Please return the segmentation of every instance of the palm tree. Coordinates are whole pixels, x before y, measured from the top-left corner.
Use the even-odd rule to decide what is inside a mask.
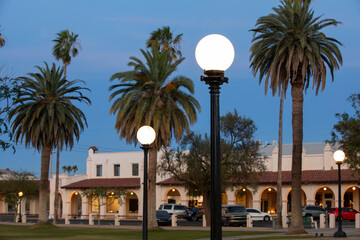
[[[309,7],[311,1],[305,1],[295,0],[292,2],[288,0],[282,0],[280,6],[272,9],[276,12],[260,18],[256,22],[256,28],[251,30],[255,33],[252,40],[253,44],[250,49],[251,53],[250,57],[251,63],[251,67],[255,76],[258,71],[260,83],[265,77],[265,89],[271,88],[274,94],[284,88],[286,89],[287,84],[291,83],[292,105],[292,117],[293,139],[292,162],[292,221],[289,229],[289,233],[305,233],[304,227],[302,222],[301,203],[302,144],[303,136],[303,91],[309,87],[310,77],[313,81],[312,86],[316,88],[316,93],[325,89],[327,66],[334,80],[333,71],[339,68],[339,63],[342,64],[342,58],[341,53],[338,47],[341,43],[335,39],[327,37],[321,30],[326,27],[341,23],[333,19],[328,19],[320,20],[320,17],[314,17],[314,12]],[[269,77],[271,80],[269,85]]]
[[[71,62],[71,58],[76,56],[78,54],[81,47],[77,40],[78,34],[70,33],[69,30],[64,30],[57,34],[58,37],[53,41],[56,43],[53,48],[53,54],[57,60],[61,59],[64,65],[64,77],[66,80],[67,74],[67,67]],[[59,196],[58,191],[59,193],[59,170],[60,154],[60,150],[58,147],[57,150],[56,167],[55,188],[54,211],[54,223],[57,224],[58,220],[58,216]]]
[[[44,68],[36,66],[40,73],[29,73],[29,77],[20,77],[23,81],[21,88],[22,90],[14,108],[9,114],[9,118],[13,119],[12,126],[12,130],[15,142],[25,142],[26,147],[32,146],[41,152],[41,173],[39,197],[39,218],[38,222],[47,222],[46,212],[49,169],[49,161],[51,152],[54,147],[58,147],[61,149],[65,146],[71,149],[74,143],[74,137],[77,142],[81,132],[87,124],[84,113],[72,103],[75,101],[90,104],[92,103],[87,97],[83,95],[82,90],[90,90],[76,85],[84,82],[79,80],[73,81],[66,80],[63,76],[64,68],[57,68],[53,63],[51,70],[46,62]]]
[[[174,38],[169,26],[163,26],[162,29],[160,28],[152,32],[150,38],[147,40],[146,45],[147,48],[153,48],[158,50],[159,51],[169,51],[171,55],[172,59],[169,60],[174,60],[178,59],[182,57],[182,54],[180,50],[180,43],[182,39],[182,37],[183,33],[178,35]]]
[[[67,73],[67,67],[71,62],[72,57],[73,57],[77,56],[81,47],[78,41],[77,40],[78,34],[70,33],[68,29],[57,33],[57,38],[52,41],[56,43],[55,44],[53,48],[53,54],[56,58],[58,60],[62,59],[64,66],[64,76],[66,79]]]
[[[112,91],[108,100],[114,100],[109,112],[116,115],[115,129],[120,133],[120,138],[125,138],[128,143],[136,143],[136,133],[139,128],[144,125],[151,125],[154,129],[157,135],[149,154],[149,214],[150,218],[149,223],[150,228],[157,225],[155,216],[156,204],[156,170],[157,152],[163,146],[169,146],[173,136],[179,142],[184,131],[189,131],[189,125],[195,123],[197,119],[197,110],[200,110],[200,106],[196,99],[190,94],[194,94],[194,85],[191,79],[184,76],[179,76],[169,79],[184,58],[172,62],[170,53],[167,51],[160,52],[153,48],[151,52],[140,50],[145,59],[146,63],[135,57],[130,57],[131,61],[127,64],[134,69],[126,72],[120,72],[113,75],[110,80],[118,79],[120,82],[110,86],[109,91]]]
[[[72,169],[74,176],[75,174],[78,170],[78,169],[77,165],[73,165],[75,166],[72,166]]]

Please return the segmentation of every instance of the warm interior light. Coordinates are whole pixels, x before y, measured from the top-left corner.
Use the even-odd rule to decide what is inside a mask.
[[[246,190],[244,187],[243,189],[244,193]]]
[[[23,196],[23,192],[21,190],[18,194],[19,197],[22,197]]]
[[[148,126],[142,126],[137,132],[137,138],[139,142],[143,145],[149,145],[153,143],[155,139],[156,135],[155,131],[152,127]]]
[[[221,35],[217,34],[211,34],[206,36],[200,40],[196,47],[195,54],[196,61],[203,70],[217,70],[224,71],[230,67],[233,62],[235,54],[234,48],[231,42],[225,37]]]
[[[356,187],[352,187],[352,190],[356,190]]]
[[[114,195],[114,192],[111,192],[111,195]]]
[[[75,192],[75,195],[78,195],[78,192]]]
[[[271,191],[271,188],[268,188],[268,191]]]
[[[172,188],[172,192],[175,192],[175,190],[176,189]]]
[[[333,156],[337,164],[342,164],[345,158],[345,154],[342,150],[338,150],[334,152]]]
[[[130,195],[133,195],[135,193],[131,192],[130,191]]]
[[[322,189],[325,191],[328,189],[325,187]]]

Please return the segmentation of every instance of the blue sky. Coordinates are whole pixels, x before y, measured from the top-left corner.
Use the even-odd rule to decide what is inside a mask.
[[[222,115],[236,108],[239,113],[253,119],[258,129],[255,138],[268,143],[278,139],[278,124],[279,96],[273,97],[270,91],[265,97],[263,84],[259,85],[258,76],[254,77],[249,67],[249,58],[252,35],[249,31],[255,24],[258,18],[273,12],[272,7],[278,6],[280,2],[276,0],[239,1],[235,0],[213,1],[148,1],[144,0],[124,1],[80,1],[0,0],[0,17],[1,33],[5,36],[6,46],[0,49],[0,65],[5,67],[14,77],[23,76],[30,72],[36,72],[35,65],[44,66],[44,61],[57,63],[52,54],[53,40],[58,32],[67,29],[78,34],[82,49],[68,68],[68,76],[69,80],[80,79],[86,81],[86,86],[92,90],[88,95],[94,103],[90,106],[80,106],[87,116],[88,128],[82,133],[79,143],[75,144],[73,150],[62,152],[60,165],[77,165],[80,173],[85,173],[87,150],[90,146],[97,146],[100,152],[127,151],[139,151],[139,146],[128,145],[125,141],[120,139],[114,128],[115,117],[109,114],[108,89],[110,76],[117,72],[129,70],[127,65],[130,56],[141,56],[139,49],[145,47],[145,42],[151,32],[162,26],[170,26],[175,34],[183,33],[182,52],[186,60],[181,64],[176,73],[190,77],[195,82],[195,96],[201,104],[202,110],[192,130],[207,134],[210,130],[210,98],[208,88],[200,79],[202,72],[195,60],[194,54],[196,45],[201,38],[212,33],[222,34],[231,40],[235,49],[235,59],[233,65],[225,72],[230,81],[222,87],[220,98],[220,111]],[[335,0],[315,0],[312,5],[316,16],[321,15],[325,18],[334,18],[344,24],[327,28],[325,33],[337,39],[345,45],[341,49],[344,61],[340,70],[335,72],[334,83],[328,78],[325,90],[317,96],[310,87],[304,97],[304,142],[321,142],[330,138],[330,132],[336,121],[335,112],[353,112],[346,100],[350,94],[359,93],[360,46],[359,42],[360,28],[360,1],[356,0],[339,1]],[[40,154],[33,149],[25,149],[24,145],[17,145],[15,155],[10,150],[0,153],[0,169],[27,170],[40,176]],[[289,90],[284,107],[284,143],[292,143],[291,117],[291,98]]]

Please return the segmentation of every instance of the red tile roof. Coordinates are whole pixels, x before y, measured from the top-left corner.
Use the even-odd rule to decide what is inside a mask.
[[[302,184],[310,184],[331,183],[338,183],[338,170],[303,170],[302,173]],[[342,183],[356,183],[360,182],[359,180],[360,176],[355,171],[347,169],[343,169],[345,170],[341,170],[341,179]],[[277,184],[277,172],[265,172],[260,176],[259,183],[260,185],[269,184]],[[174,178],[170,178],[163,181],[156,183],[159,185],[181,185],[184,183],[181,181],[179,181]],[[291,171],[282,171],[282,184],[291,184]]]
[[[112,188],[110,187],[129,188],[140,188],[140,178],[97,178],[95,179],[87,179],[72,183],[68,185],[63,186],[62,188],[73,189],[85,189],[103,187],[107,187]]]

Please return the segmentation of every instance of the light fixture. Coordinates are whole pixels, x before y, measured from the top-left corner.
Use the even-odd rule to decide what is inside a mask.
[[[149,145],[153,143],[155,139],[156,135],[156,134],[153,128],[149,126],[142,126],[137,132],[137,140],[143,145]]]
[[[133,195],[135,193],[131,192],[130,191],[130,195]]]
[[[19,197],[21,198],[23,196],[23,192],[21,190],[18,194]]]
[[[345,158],[345,154],[342,150],[338,150],[334,152],[333,156],[337,164],[342,164]]]
[[[200,67],[205,71],[212,70],[216,70],[225,71],[230,67],[233,62],[235,55],[234,47],[230,41],[225,37],[221,35],[217,34],[211,34],[206,36],[200,40],[196,47],[195,54],[196,60]]]
[[[172,192],[175,192],[175,188],[172,188]]]
[[[323,190],[326,191],[327,189],[327,187],[324,187]]]
[[[269,193],[272,189],[270,188],[268,188]]]
[[[244,187],[242,191],[245,192],[246,190]]]
[[[78,192],[73,193],[76,195],[78,195]]]
[[[356,190],[356,189],[355,185],[353,188],[352,186],[352,190]]]
[[[345,154],[342,150],[338,150],[334,152],[333,157],[335,159],[336,163],[338,166],[338,228],[337,232],[334,233],[334,237],[339,237],[343,238],[346,237],[346,233],[342,230],[342,217],[341,196],[341,165],[343,162],[345,158]]]
[[[211,112],[210,121],[211,125],[210,150],[210,165],[211,169],[210,174],[211,190],[210,203],[211,219],[210,236],[211,240],[222,240],[222,214],[221,209],[222,205],[221,176],[220,141],[220,133],[219,98],[221,85],[228,82],[228,78],[224,77],[224,73],[231,65],[234,59],[235,54],[233,45],[231,43],[226,37],[218,34],[211,34],[201,39],[197,45],[195,51],[195,57],[198,64],[204,72],[205,76],[201,76],[201,81],[204,81],[209,86],[210,92],[210,105]]]

